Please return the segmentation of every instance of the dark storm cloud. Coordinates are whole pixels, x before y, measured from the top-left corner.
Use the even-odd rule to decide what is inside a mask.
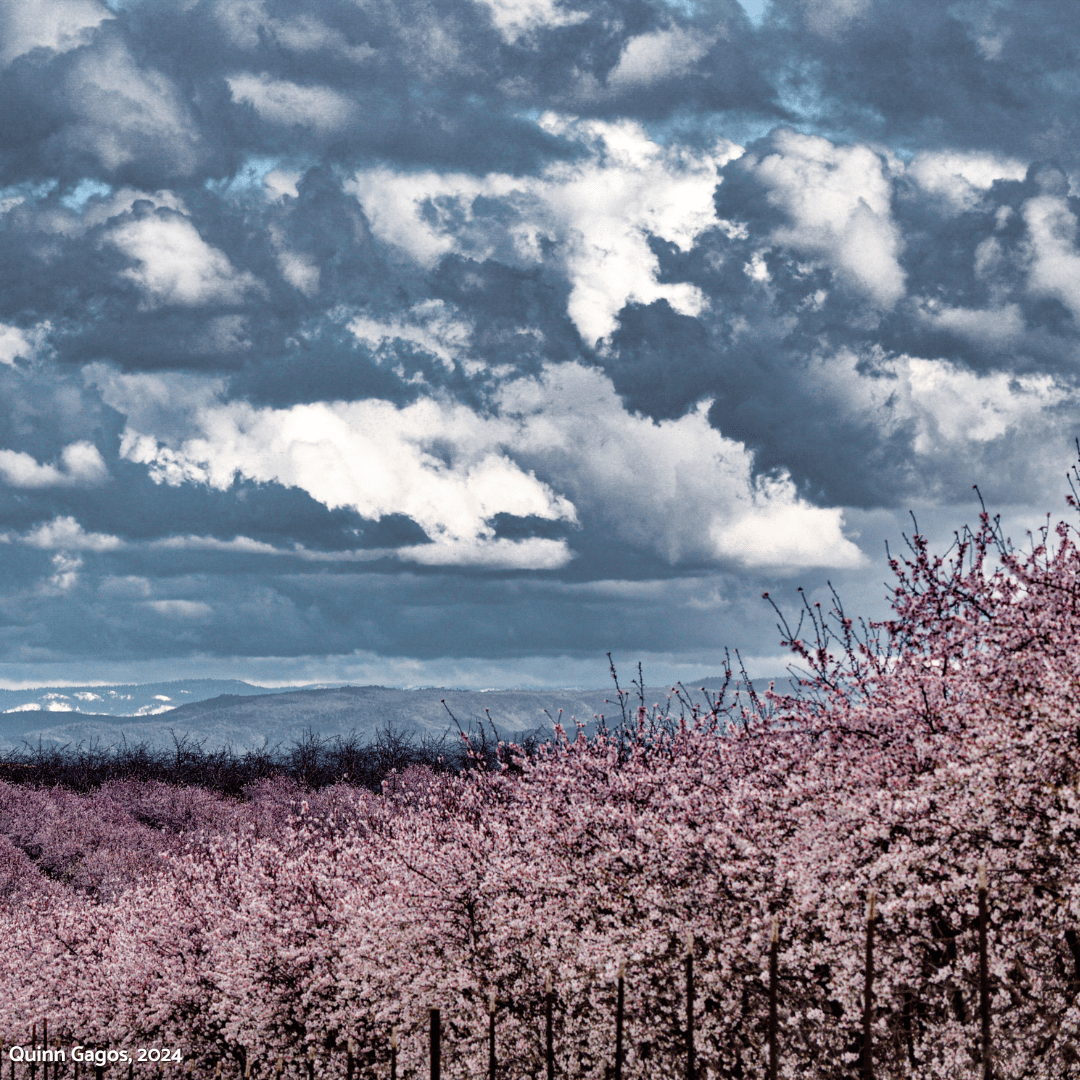
[[[430,163],[476,171],[531,171],[561,151],[558,143],[521,114],[554,106],[586,114],[660,116],[724,109],[774,117],[784,115],[763,75],[752,28],[737,0],[714,0],[685,14],[666,5],[607,0],[578,9],[547,4],[418,0],[371,4],[274,2],[270,0],[208,0],[183,7],[161,0],[145,0],[94,26],[87,15],[79,46],[59,52],[43,47],[13,58],[0,79],[0,178],[10,182],[48,176],[69,183],[88,175],[145,187],[191,183],[233,172],[244,153],[304,155],[355,162],[357,155],[375,155],[407,164]]]
[[[1068,4],[940,5],[918,0],[773,0],[756,26],[736,1],[258,0],[141,1],[112,11],[89,0],[40,0],[36,19],[22,0],[0,8],[0,636],[7,660],[374,655],[417,658],[600,655],[608,648],[674,655],[739,643],[765,656],[776,647],[770,621],[752,599],[764,588],[837,574],[863,593],[869,571],[849,526],[860,521],[867,553],[899,507],[963,503],[976,480],[991,500],[1024,503],[1051,489],[1076,422],[1080,303],[1080,178],[1074,147],[1080,18]]]
[[[998,3],[962,3],[945,5],[926,0],[772,0],[765,33],[772,38],[773,71],[785,88],[785,97],[811,104],[819,120],[856,137],[885,140],[911,151],[921,147],[983,149],[1030,158],[1054,158],[1075,163],[1078,44],[1080,40],[1080,9],[1051,0]]]

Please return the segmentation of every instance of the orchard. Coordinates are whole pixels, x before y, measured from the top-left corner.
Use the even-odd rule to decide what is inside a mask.
[[[343,783],[312,792],[280,779],[248,786],[242,800],[158,783],[109,782],[91,794],[0,784],[0,1035],[8,1047],[44,1021],[67,1043],[181,1047],[199,1075],[273,1075],[276,1061],[291,1075],[345,1076],[346,1053],[356,1077],[388,1077],[393,1041],[397,1076],[426,1076],[429,1009],[441,1010],[444,1076],[489,1076],[489,1024],[495,1027],[499,1078],[545,1077],[546,1003],[550,988],[554,1076],[614,1077],[618,976],[624,970],[621,1076],[633,1078],[686,1076],[686,950],[693,954],[695,1075],[766,1080],[774,1063],[781,1078],[1080,1077],[1080,556],[1075,529],[1062,523],[1018,551],[988,515],[941,557],[917,533],[893,567],[893,617],[867,625],[809,603],[798,626],[780,625],[801,674],[797,690],[756,694],[733,677],[733,692],[695,704],[679,689],[663,709],[639,707],[592,739],[569,727],[532,755],[504,746],[494,767],[480,756],[459,776],[411,766],[373,794]],[[980,975],[979,867],[985,876],[986,973]],[[873,933],[873,982],[867,979],[867,938]]]

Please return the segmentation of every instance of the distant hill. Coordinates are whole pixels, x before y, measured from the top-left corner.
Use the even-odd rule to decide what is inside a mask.
[[[228,745],[236,749],[290,744],[309,729],[327,737],[355,733],[366,742],[389,728],[417,739],[458,735],[451,712],[465,730],[491,718],[500,737],[511,737],[540,728],[549,730],[562,709],[562,721],[572,734],[574,716],[590,731],[595,727],[594,716],[603,714],[611,724],[622,718],[613,690],[502,690],[478,691],[432,688],[406,690],[376,686],[295,689],[269,692],[245,683],[230,683],[243,689],[184,704],[155,715],[117,715],[23,711],[0,714],[0,745],[19,745],[26,741],[115,744],[120,742],[171,745],[175,736],[202,742],[208,750]],[[190,687],[195,680],[135,688],[98,688],[94,689],[166,690],[161,694],[175,700],[177,688]],[[664,700],[669,688],[646,688],[647,704]],[[720,684],[723,680],[705,679],[687,688]],[[213,681],[198,681],[204,688]]]
[[[176,681],[142,684],[121,684],[102,686],[68,686],[42,687],[20,690],[0,689],[0,714],[16,711],[73,712],[98,715],[123,716],[151,715],[173,709],[181,705],[223,695],[246,696],[282,692],[236,680],[214,679],[189,679]]]

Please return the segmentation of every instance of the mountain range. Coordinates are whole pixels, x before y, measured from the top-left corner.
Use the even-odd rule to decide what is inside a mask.
[[[236,750],[289,745],[309,729],[325,738],[354,734],[366,743],[389,729],[416,739],[433,738],[490,722],[501,738],[539,729],[550,730],[559,717],[572,734],[575,719],[592,731],[602,714],[610,724],[622,720],[614,689],[465,690],[446,688],[403,689],[377,686],[300,687],[275,690],[227,680],[189,680],[138,686],[39,688],[32,691],[0,691],[0,706],[21,695],[21,699],[0,715],[0,746],[13,747],[28,743],[78,743],[170,745],[181,737],[202,743],[209,750],[229,745]],[[646,703],[663,702],[670,688],[646,688]],[[715,688],[724,681],[721,676],[695,680],[691,686]]]

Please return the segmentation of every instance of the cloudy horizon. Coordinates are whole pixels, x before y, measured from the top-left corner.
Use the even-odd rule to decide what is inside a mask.
[[[739,650],[753,676],[779,675],[787,664],[764,590],[789,609],[835,585],[853,613],[885,613],[886,551],[916,519],[940,549],[979,512],[973,485],[1015,538],[1062,513],[1080,422],[1080,162],[1076,79],[1080,8],[1041,0],[942,4],[914,0],[243,0],[0,0],[0,686],[236,678],[267,686],[337,682],[488,687],[604,685],[608,651],[628,676],[640,659],[652,684],[721,671],[725,647]]]

